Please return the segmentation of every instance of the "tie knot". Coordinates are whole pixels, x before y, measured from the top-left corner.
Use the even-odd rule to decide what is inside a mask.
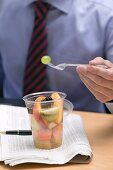
[[[41,19],[45,18],[48,12],[49,8],[49,4],[41,1],[37,1],[33,2],[33,7],[35,11],[35,13],[39,19]]]

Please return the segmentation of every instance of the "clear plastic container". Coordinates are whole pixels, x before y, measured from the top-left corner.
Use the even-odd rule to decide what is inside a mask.
[[[65,110],[69,111],[66,113],[70,113],[73,109],[73,106],[71,102],[65,99],[66,95],[65,93],[53,91],[49,91],[45,92],[34,93],[24,96],[23,99],[25,102],[29,115],[30,113],[31,123],[32,132],[34,143],[36,148],[43,149],[51,149],[56,148],[62,145],[63,129],[63,124],[64,110]]]

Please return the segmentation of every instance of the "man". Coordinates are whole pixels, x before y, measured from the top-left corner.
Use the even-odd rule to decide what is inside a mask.
[[[95,57],[100,56],[104,59],[111,60],[109,61],[113,62],[113,1],[111,0],[106,1],[106,0],[100,1],[102,0],[65,0],[61,2],[61,0],[43,0],[44,2],[49,3],[50,7],[47,15],[46,22],[48,30],[48,53],[52,58],[52,62],[55,64],[66,62],[69,63],[88,64],[91,59],[92,61]],[[2,57],[2,61],[4,70],[4,97],[11,98],[22,98],[23,94],[23,83],[25,67],[28,51],[29,46],[33,29],[34,21],[34,11],[32,5],[33,0],[0,0],[0,52]],[[87,68],[77,68],[77,73],[74,68],[68,68],[63,71],[58,71],[48,67],[47,66],[48,90],[55,90],[64,92],[67,94],[67,98],[74,104],[74,108],[78,110],[92,111],[97,112],[105,112],[105,108],[102,102],[105,100],[100,100],[94,93],[86,82],[89,77],[85,76],[85,71],[87,74]],[[104,73],[106,72],[100,68]],[[113,99],[111,96],[110,100]],[[94,62],[91,64],[95,64]],[[107,71],[109,72],[109,68]],[[89,92],[88,87],[90,90]],[[99,99],[100,101],[96,100]]]

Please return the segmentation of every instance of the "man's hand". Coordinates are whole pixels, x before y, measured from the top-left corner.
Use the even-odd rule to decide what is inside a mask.
[[[96,98],[98,100],[102,102],[102,103],[106,103],[108,101],[113,100],[113,64],[111,62],[100,57],[96,57],[95,59],[89,62],[89,65],[86,65],[82,66],[82,65],[77,67],[76,70],[80,78],[86,86]],[[100,65],[107,66],[107,68],[105,68],[97,65]]]

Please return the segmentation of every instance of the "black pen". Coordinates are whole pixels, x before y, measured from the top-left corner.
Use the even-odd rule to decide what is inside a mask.
[[[32,135],[32,131],[30,130],[10,130],[6,131],[0,131],[0,134],[4,134],[7,135],[5,134],[12,135]]]

